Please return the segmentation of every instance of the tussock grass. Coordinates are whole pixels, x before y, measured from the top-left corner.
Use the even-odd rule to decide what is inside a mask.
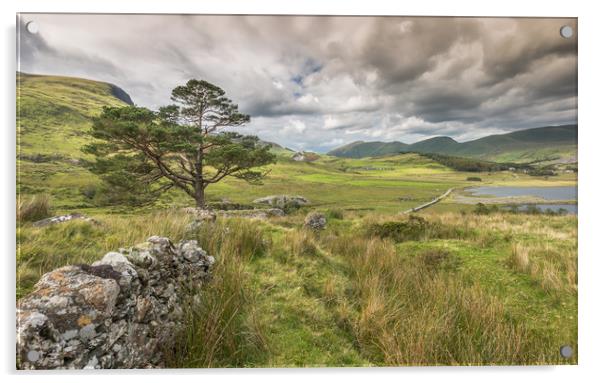
[[[336,208],[333,208],[326,210],[325,214],[327,218],[332,219],[344,219],[345,214],[343,210],[343,209]]]
[[[42,194],[38,195],[35,195],[27,199],[20,198],[17,207],[17,222],[27,222],[40,220],[51,216],[52,214],[50,200],[50,196],[46,194]]]
[[[531,265],[529,257],[529,248],[519,243],[513,245],[512,249],[512,253],[510,259],[510,265],[516,269],[521,272],[529,272],[531,269]]]
[[[503,306],[500,301],[487,294],[477,285],[467,285],[450,273],[441,271],[449,268],[440,267],[454,257],[448,251],[429,251],[416,256],[403,257],[398,254],[393,243],[388,240],[341,237],[328,244],[335,251],[342,251],[348,262],[357,297],[356,315],[351,326],[364,355],[384,365],[490,364],[519,364],[525,361],[530,351],[525,349],[527,335],[524,329],[518,324],[506,319]],[[344,307],[341,312],[346,316],[340,320],[349,322],[348,308]]]
[[[258,361],[267,347],[262,325],[258,320],[254,307],[254,297],[256,293],[249,285],[248,263],[255,257],[261,256],[270,247],[270,241],[264,236],[263,231],[251,222],[238,219],[221,220],[214,224],[205,224],[192,233],[188,228],[191,218],[176,211],[165,210],[151,214],[136,216],[117,216],[109,215],[98,217],[100,224],[80,221],[72,221],[40,228],[25,226],[18,228],[17,296],[22,296],[28,292],[41,275],[56,268],[70,264],[90,263],[102,257],[106,252],[138,243],[153,235],[167,236],[174,242],[184,239],[197,239],[202,247],[216,258],[213,280],[192,297],[185,310],[185,331],[180,334],[175,348],[166,351],[168,365],[174,367],[242,366],[251,363],[255,354]]]
[[[196,233],[200,241],[209,252],[215,255],[217,261],[213,270],[213,280],[199,291],[193,298],[185,312],[187,325],[177,338],[176,347],[168,352],[168,366],[173,367],[240,367],[261,362],[268,348],[263,323],[259,321],[255,306],[256,293],[250,286],[249,261],[263,254],[269,242],[264,239],[262,231],[250,223],[239,220],[233,220],[202,226]]]
[[[284,239],[284,243],[288,246],[289,255],[293,257],[316,256],[317,251],[316,245],[314,241],[314,234],[310,230],[302,229],[287,232]]]
[[[313,366],[365,365],[520,364],[572,363],[577,360],[560,360],[557,350],[562,343],[577,347],[576,328],[577,259],[575,222],[573,217],[515,216],[511,214],[421,214],[419,219],[370,213],[366,216],[350,213],[318,235],[302,228],[303,213],[260,222],[237,218],[220,219],[214,224],[203,224],[192,232],[187,228],[191,217],[167,210],[151,214],[120,217],[109,215],[99,216],[100,225],[75,221],[39,229],[25,223],[17,229],[20,245],[18,262],[19,294],[26,292],[42,273],[69,263],[87,263],[97,259],[105,252],[142,241],[151,235],[165,235],[176,241],[184,238],[195,239],[217,260],[213,280],[194,295],[185,311],[185,330],[178,335],[175,349],[166,350],[170,367]],[[412,220],[410,234],[397,229]],[[376,225],[385,235],[372,231]]]
[[[532,242],[530,244],[520,243],[515,243],[512,248],[512,252],[509,258],[508,262],[510,266],[519,272],[527,274],[541,286],[547,293],[553,293],[561,291],[577,292],[577,255],[576,248],[553,248],[546,242],[542,243]]]
[[[386,216],[373,215],[356,223],[368,226],[363,235],[329,233],[321,239],[322,246],[348,263],[348,274],[353,284],[354,296],[329,300],[338,302],[336,310],[340,325],[352,332],[364,357],[383,365],[491,364],[542,364],[563,362],[555,351],[562,342],[576,344],[576,331],[559,331],[552,323],[547,328],[535,317],[558,311],[575,325],[569,308],[576,302],[576,244],[573,217],[531,217],[518,219],[508,214],[481,215],[448,213],[439,215],[423,214],[424,220],[408,219],[388,221]],[[508,261],[499,271],[478,271],[485,267],[494,267],[495,261],[487,261],[486,266],[473,260],[472,251],[493,251],[498,259]],[[504,266],[532,280],[518,290],[520,295],[511,296],[507,289],[514,289],[512,273],[500,279],[498,273],[503,272]],[[528,305],[536,302],[544,312],[534,313]],[[538,288],[552,296],[543,304]],[[532,294],[531,303],[520,303]],[[429,243],[443,243],[444,247],[433,246]],[[563,308],[555,308],[560,298]],[[506,288],[499,284],[510,283]],[[417,223],[408,225],[413,220]]]
[[[113,251],[122,247],[128,247],[141,242],[153,235],[159,235],[168,237],[174,241],[178,241],[184,238],[186,233],[186,227],[189,223],[189,217],[170,211],[163,211],[141,216],[121,216],[107,215],[98,217],[99,224],[77,220],[59,224],[36,228],[29,225],[24,225],[17,228],[17,296],[19,297],[31,290],[34,283],[45,273],[62,266],[73,264],[90,263],[101,258],[106,252]]]

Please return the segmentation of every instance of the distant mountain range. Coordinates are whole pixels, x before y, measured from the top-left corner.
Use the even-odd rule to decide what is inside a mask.
[[[492,135],[471,141],[460,143],[449,137],[436,137],[410,144],[399,142],[371,142],[357,141],[332,150],[328,154],[333,156],[349,158],[375,157],[407,152],[430,153],[485,159],[499,161],[510,161],[523,162],[549,160],[572,162],[576,162],[577,138],[577,125],[560,125],[527,129],[499,135]]]

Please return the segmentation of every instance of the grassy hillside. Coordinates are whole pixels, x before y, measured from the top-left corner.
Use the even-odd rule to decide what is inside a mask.
[[[114,85],[84,79],[54,76],[31,75],[18,72],[17,77],[18,100],[17,111],[17,117],[20,141],[20,154],[27,157],[39,154],[62,156],[73,159],[82,158],[79,148],[89,140],[83,134],[89,126],[90,118],[99,114],[103,106],[113,106],[126,105],[125,99],[131,101],[127,93],[120,94]]]
[[[572,125],[545,127],[523,130],[501,135],[494,135],[463,143],[459,143],[449,137],[436,137],[408,145],[402,143],[358,142],[332,150],[329,154],[340,157],[355,158],[369,157],[404,152],[432,153],[483,159],[501,162],[530,162],[551,159],[569,162],[576,162],[577,139],[577,125]]]
[[[410,151],[422,153],[453,153],[462,145],[449,137],[435,137],[430,139],[424,140],[407,146],[405,150]]]
[[[399,142],[371,142],[357,141],[352,143],[335,149],[329,152],[328,154],[336,157],[355,158],[382,156],[390,154],[396,154],[402,152],[409,145]]]
[[[457,155],[473,157],[522,161],[538,160],[557,156],[568,159],[572,156],[576,162],[577,136],[577,125],[566,125],[564,126],[555,126],[523,130],[502,135],[493,135],[465,143],[455,152]]]
[[[78,162],[86,156],[79,149],[90,140],[84,133],[91,127],[91,118],[99,114],[103,106],[114,106],[127,105],[126,101],[131,101],[128,95],[111,84],[69,77],[30,75],[18,72],[17,77],[18,100],[17,104],[18,186],[22,195],[47,193],[51,194],[59,206],[70,208],[90,206],[80,191],[97,182],[94,176],[80,166]]]

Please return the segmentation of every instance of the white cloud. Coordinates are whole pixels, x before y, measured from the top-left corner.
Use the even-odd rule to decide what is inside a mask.
[[[111,82],[125,89],[137,104],[153,108],[170,103],[170,90],[191,78],[202,78],[219,85],[253,121],[241,130],[290,147],[323,150],[358,139],[396,140],[410,142],[438,135],[449,135],[458,140],[476,138],[490,133],[576,121],[576,39],[561,39],[558,33],[558,25],[575,25],[575,19],[514,19],[436,18],[207,16],[141,15],[32,14],[24,16],[25,21],[35,18],[41,30],[36,36],[23,35],[19,68],[26,72],[69,75]]]

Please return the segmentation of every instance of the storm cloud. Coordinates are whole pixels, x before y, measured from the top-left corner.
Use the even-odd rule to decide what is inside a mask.
[[[292,148],[322,151],[356,140],[378,140],[411,142],[445,134],[461,141],[519,129],[577,122],[577,26],[574,19],[511,18],[359,17],[140,15],[22,14],[20,18],[19,70],[29,73],[75,76],[110,82],[126,90],[137,104],[155,109],[170,102],[170,90],[192,78],[201,78],[220,85],[252,120],[243,131]],[[558,31],[562,25],[571,25],[576,33],[571,39],[562,38]],[[24,29],[25,23],[33,20],[39,25],[39,33],[31,34]]]

